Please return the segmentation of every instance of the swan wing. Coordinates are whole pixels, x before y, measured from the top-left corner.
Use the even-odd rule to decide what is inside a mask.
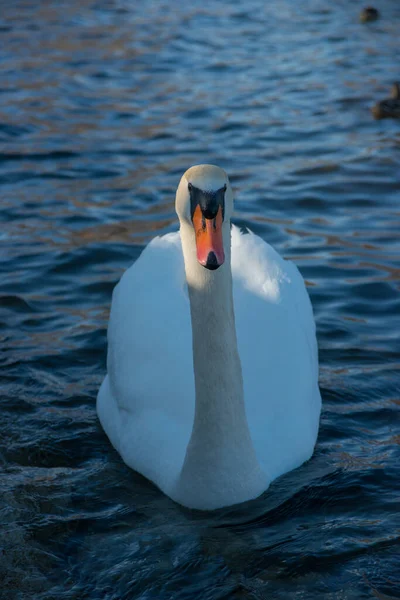
[[[272,479],[300,465],[312,455],[317,436],[321,403],[318,385],[318,353],[314,318],[311,303],[302,277],[294,264],[284,259],[269,245],[252,233],[242,234],[237,227],[232,227],[232,265],[234,297],[238,346],[242,364],[247,417],[257,455],[265,470]]]
[[[101,423],[112,443],[127,464],[153,481],[165,491],[168,484],[180,470],[190,435],[194,416],[194,383],[190,313],[181,244],[179,233],[172,233],[152,240],[137,260],[123,275],[113,292],[108,332],[107,375],[100,390],[97,403],[97,409]]]

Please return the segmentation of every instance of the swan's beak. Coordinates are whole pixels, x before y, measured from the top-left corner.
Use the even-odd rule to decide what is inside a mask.
[[[212,219],[205,218],[199,205],[198,205],[195,210],[192,220],[195,231],[196,239],[197,258],[199,263],[206,268],[210,270],[214,270],[218,268],[223,264],[225,259],[224,252],[222,232],[222,228],[223,218],[221,205],[218,209],[217,215]]]

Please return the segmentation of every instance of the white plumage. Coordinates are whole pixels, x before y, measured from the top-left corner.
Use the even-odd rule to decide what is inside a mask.
[[[114,290],[108,332],[108,371],[98,395],[97,408],[101,424],[125,463],[155,483],[160,489],[180,503],[200,509],[216,508],[254,497],[266,489],[273,479],[300,465],[312,455],[318,431],[321,402],[318,384],[318,355],[312,307],[302,278],[294,264],[281,258],[273,248],[253,233],[243,234],[233,225],[231,231],[231,266],[233,282],[233,296],[239,354],[242,366],[245,409],[251,438],[259,467],[248,490],[243,489],[243,473],[225,462],[220,466],[229,476],[215,473],[219,489],[215,490],[202,479],[202,472],[193,473],[193,495],[177,486],[192,432],[195,408],[195,390],[190,305],[181,240],[179,232],[155,238],[145,249],[137,261],[127,270]]]

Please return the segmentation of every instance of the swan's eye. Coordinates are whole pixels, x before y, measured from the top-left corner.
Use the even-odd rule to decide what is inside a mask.
[[[188,183],[188,187],[189,193],[191,191],[193,187],[191,183]]]

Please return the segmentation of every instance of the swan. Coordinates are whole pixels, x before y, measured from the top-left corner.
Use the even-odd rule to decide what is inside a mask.
[[[97,410],[102,427],[126,464],[153,482],[170,498],[188,508],[211,510],[256,498],[267,489],[272,480],[300,465],[311,457],[317,439],[321,402],[318,381],[318,354],[313,312],[303,279],[294,264],[281,258],[276,251],[259,237],[251,233],[244,234],[232,224],[233,194],[226,171],[212,165],[197,165],[187,170],[180,180],[176,195],[176,208],[181,231],[154,238],[114,288],[108,330],[107,373],[98,393]]]

